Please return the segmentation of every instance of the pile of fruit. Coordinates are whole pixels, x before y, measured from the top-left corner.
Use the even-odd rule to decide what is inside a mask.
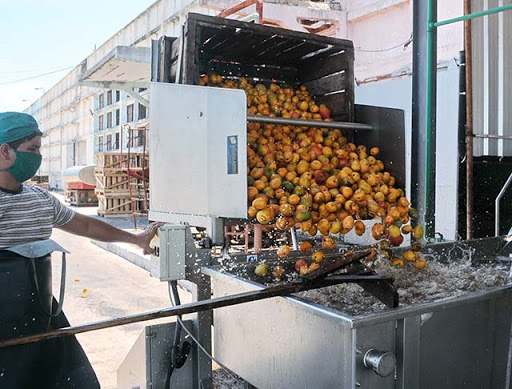
[[[248,217],[262,224],[274,223],[277,229],[284,230],[295,227],[314,237],[319,233],[323,236],[322,249],[333,249],[337,246],[332,236],[346,234],[353,229],[357,235],[364,235],[366,227],[363,220],[379,218],[370,231],[373,237],[379,243],[379,249],[384,251],[391,246],[401,246],[405,235],[410,234],[416,242],[423,237],[423,228],[419,225],[413,227],[410,222],[418,217],[417,211],[412,208],[402,189],[395,186],[396,180],[385,168],[384,164],[379,158],[379,149],[350,143],[339,129],[254,123],[249,121],[247,128],[248,204]],[[247,114],[324,121],[333,121],[330,109],[322,104],[318,104],[303,84],[297,89],[275,83],[267,85],[250,83],[243,77],[237,80],[224,80],[219,74],[201,75],[199,84],[221,87],[243,89],[247,95]],[[424,260],[419,257],[417,244],[404,258],[391,258],[393,266],[402,267],[409,262],[420,268],[425,266]],[[298,268],[301,273],[312,270],[322,261],[313,259],[306,269]],[[287,258],[291,248],[284,246],[277,251],[280,258]]]

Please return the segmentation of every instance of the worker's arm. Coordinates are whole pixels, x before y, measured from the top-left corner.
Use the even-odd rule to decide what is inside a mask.
[[[59,228],[69,233],[86,237],[95,240],[107,242],[123,242],[133,244],[142,248],[145,253],[152,253],[154,249],[149,246],[151,240],[157,232],[157,228],[164,223],[151,223],[142,233],[134,234],[115,227],[100,220],[77,213],[76,212],[71,221]]]

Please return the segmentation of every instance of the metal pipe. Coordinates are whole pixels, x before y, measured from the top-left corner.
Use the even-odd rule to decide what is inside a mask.
[[[512,181],[512,173],[511,173],[506,182],[499,193],[495,200],[495,236],[499,236],[500,234],[500,206],[499,204],[501,199],[505,193],[506,190]]]
[[[176,306],[148,312],[80,325],[60,328],[41,333],[3,340],[0,340],[0,349],[17,345],[33,343],[49,339],[74,335],[87,332],[162,318],[201,312],[208,311],[213,309],[266,299],[274,297],[285,296],[303,291],[317,289],[338,284],[343,282],[364,284],[370,281],[375,282],[387,279],[385,277],[377,275],[349,275],[339,275],[326,278],[313,280],[306,282],[292,282],[285,284],[268,287],[264,289],[255,290],[232,295],[213,298],[208,300],[202,300]]]
[[[273,117],[261,115],[247,115],[247,121],[251,122],[267,124],[289,125],[307,127],[330,128],[344,129],[365,130],[374,130],[373,126],[367,124],[348,122],[334,122],[315,120],[295,119],[291,118]]]
[[[472,136],[475,138],[486,138],[495,139],[512,140],[512,136],[510,135],[505,135],[487,134],[473,134]]]
[[[464,24],[465,69],[466,81],[466,168],[466,239],[472,239],[474,210],[473,201],[473,176],[474,164],[473,160],[474,155],[473,146],[473,122],[472,71],[472,45],[471,20],[467,19]],[[464,14],[471,14],[471,0],[464,0]]]
[[[434,9],[437,9],[437,0],[429,0],[427,12],[428,23],[427,30],[427,61],[426,65],[427,77],[426,81],[427,85],[426,90],[426,124],[425,161],[425,227],[426,237],[434,237],[435,231],[435,157],[436,107],[436,93],[437,89],[434,83],[438,78],[433,76],[437,69],[437,53],[434,53],[434,40],[437,51],[437,39],[435,28],[430,27],[431,22],[436,18]],[[432,162],[432,153],[434,158]]]
[[[509,10],[512,10],[512,4],[497,7],[482,11],[473,13],[469,13],[465,11],[465,15],[463,16],[445,20],[443,21],[430,23],[430,27],[437,27],[450,24],[461,21],[467,21],[471,19]],[[466,7],[467,0],[465,0],[465,9]]]
[[[290,234],[291,234],[293,250],[298,250],[298,244],[296,231],[295,227],[292,227],[290,230]]]

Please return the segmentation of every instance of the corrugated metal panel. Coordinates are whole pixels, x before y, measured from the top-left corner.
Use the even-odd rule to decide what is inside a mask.
[[[475,134],[505,135],[512,136],[512,39],[512,10],[472,20],[473,70],[473,129]],[[512,140],[490,139],[477,138],[474,142],[474,150],[475,156],[512,156]],[[512,3],[512,0],[472,0],[472,13]]]

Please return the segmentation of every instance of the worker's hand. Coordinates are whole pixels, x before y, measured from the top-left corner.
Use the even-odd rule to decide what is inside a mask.
[[[143,254],[151,254],[154,252],[154,248],[150,247],[150,243],[153,238],[157,232],[157,229],[161,226],[165,224],[161,222],[153,222],[145,228],[144,232],[137,234],[137,245],[143,249]]]

